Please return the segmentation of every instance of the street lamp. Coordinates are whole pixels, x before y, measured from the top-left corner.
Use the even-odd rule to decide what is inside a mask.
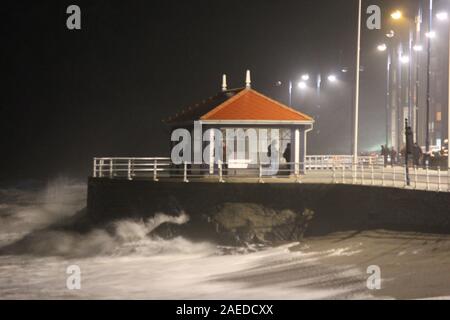
[[[426,102],[426,156],[427,154],[426,161],[427,166],[429,161],[430,143],[430,117],[431,95],[431,66],[432,40],[435,36],[435,32],[433,30],[433,0],[429,0],[429,15],[428,24],[427,43],[427,84],[426,93],[427,97]]]
[[[436,16],[439,21],[444,21],[448,20],[448,12],[443,11],[438,13],[437,12]]]
[[[356,170],[358,163],[358,146],[359,124],[359,110],[360,88],[361,50],[361,44],[362,22],[362,0],[358,0],[358,21],[357,34],[356,57],[355,80],[355,96],[354,100],[355,104],[354,113],[354,119],[353,150],[353,172],[354,170],[353,178],[353,182],[356,183]]]
[[[432,39],[436,38],[436,32],[432,30],[426,33],[426,37]]]
[[[400,53],[399,60],[400,64],[409,64],[408,73],[408,92],[407,96],[408,100],[408,115],[409,123],[413,126],[415,134],[417,137],[418,129],[418,105],[419,99],[420,53],[425,49],[421,43],[421,41],[422,8],[419,8],[418,13],[413,22],[412,19],[407,19],[409,24],[409,39],[408,43],[409,53],[407,56]],[[404,19],[404,17],[400,10],[398,10],[391,14],[392,19],[397,20]],[[415,87],[413,90],[413,81],[412,77],[413,73],[412,65],[413,57],[414,57],[416,68],[416,81]],[[427,36],[430,39],[436,36],[431,27],[430,26]],[[399,129],[403,121],[403,117],[398,117]],[[413,23],[415,23],[415,38],[413,41]],[[403,104],[399,98],[399,105]],[[415,95],[413,92],[415,89]],[[400,132],[398,136],[400,137]]]
[[[403,106],[402,108],[403,100],[402,102],[403,97],[401,89],[402,85],[402,76],[403,70],[401,65],[409,65],[408,71],[408,75],[407,96],[406,94],[408,105],[408,119],[411,120],[412,116],[412,74],[412,68],[411,59],[413,48],[412,23],[410,19],[404,19],[403,13],[399,9],[391,14],[391,18],[397,21],[402,20],[406,20],[408,26],[409,32],[408,47],[409,51],[407,55],[402,54],[402,42],[400,39],[400,45],[398,53],[398,72],[399,94],[397,95],[398,99],[397,114],[398,118],[396,122],[397,132],[397,148],[401,147],[401,128],[403,124]]]
[[[298,87],[300,90],[304,90],[308,87],[307,86],[306,82],[302,81],[298,83]]]
[[[416,28],[415,43],[413,49],[416,53],[415,57],[416,71],[415,98],[414,111],[413,116],[413,120],[414,120],[412,124],[414,129],[413,132],[415,134],[415,138],[416,142],[418,141],[419,129],[419,113],[420,87],[420,75],[421,65],[420,67],[421,52],[425,49],[421,43],[422,41],[421,36],[422,30],[422,26],[421,28],[423,18],[422,15],[422,8],[420,4],[418,13],[415,19]]]
[[[395,20],[400,20],[403,16],[402,12],[399,10],[394,11],[391,15],[391,17]]]
[[[386,74],[386,147],[390,146],[389,145],[389,125],[390,121],[389,120],[390,116],[389,115],[391,108],[391,83],[390,85],[391,77],[391,50],[388,50],[388,46],[387,45],[383,43],[377,47],[378,51],[383,53],[387,51]],[[394,34],[392,31],[392,36],[393,37],[390,37],[391,33],[386,35],[388,38],[392,38],[393,38]]]
[[[402,55],[400,58],[400,62],[403,64],[408,64],[410,61],[410,57],[406,55]]]
[[[309,88],[308,83],[308,82],[311,78],[309,74],[303,74],[301,77],[301,81],[300,81],[295,85],[298,89],[303,91]],[[294,83],[293,81],[289,81],[288,85],[289,93],[289,106],[292,107],[292,101],[294,90]],[[321,74],[318,74],[317,79],[317,91],[319,99],[320,99],[320,93],[322,85],[321,76]],[[333,83],[338,81],[338,79],[336,75],[332,74],[330,74],[327,78],[330,83]],[[274,86],[280,87],[284,87],[284,83],[281,81],[277,81]]]
[[[336,75],[332,74],[330,75],[329,75],[327,79],[328,79],[329,82],[333,83],[337,81],[337,79]]]

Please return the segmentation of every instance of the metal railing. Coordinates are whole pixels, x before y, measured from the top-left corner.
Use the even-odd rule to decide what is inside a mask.
[[[280,165],[276,174],[270,173],[270,165],[254,165],[244,162],[239,166],[234,160],[231,166],[221,162],[213,166],[205,165],[194,165],[190,163],[184,163],[180,165],[174,165],[169,158],[95,158],[93,166],[93,177],[99,178],[122,179],[134,180],[139,179],[158,181],[163,180],[171,180],[187,182],[194,181],[217,182],[246,182],[269,183],[289,182],[296,183],[327,184],[344,184],[415,189],[440,192],[450,192],[450,172],[446,170],[414,167],[409,168],[409,184],[407,177],[406,168],[401,166],[386,166],[376,157],[359,157],[357,165],[353,164],[350,156],[308,156],[305,163],[285,163]]]
[[[329,170],[336,166],[344,166],[350,169],[353,165],[353,156],[349,155],[311,155],[306,157],[305,162],[305,166],[306,170]],[[359,156],[358,159],[358,165],[379,165],[383,164],[383,160],[379,157],[375,156]]]
[[[113,179],[114,178],[126,178],[130,180],[137,178],[151,178],[157,182],[159,174],[166,172],[173,166],[170,158],[164,158],[160,157],[158,158],[94,158],[93,171],[93,177],[97,177],[101,178],[106,177]]]

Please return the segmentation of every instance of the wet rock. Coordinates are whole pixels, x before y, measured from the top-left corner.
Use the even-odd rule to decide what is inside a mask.
[[[314,214],[312,211],[307,209],[303,212],[295,212],[291,210],[276,210],[255,204],[227,203],[220,206],[217,211],[211,217],[211,223],[215,225],[216,232],[221,236],[229,239],[233,239],[236,244],[251,243],[262,243],[284,241],[296,241],[301,240],[308,225],[309,221],[313,218]]]
[[[225,245],[233,245],[264,244],[276,242],[293,241],[297,241],[301,240],[310,222],[314,216],[314,212],[306,208],[303,212],[295,212],[291,210],[278,210],[260,205],[248,203],[224,203],[211,210],[207,213],[202,214],[196,219],[192,219],[185,225],[177,226],[169,224],[163,224],[153,232],[153,234],[167,239],[177,236],[183,236],[195,240],[206,240]]]

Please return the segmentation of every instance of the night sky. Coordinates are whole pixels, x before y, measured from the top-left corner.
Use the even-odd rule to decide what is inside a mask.
[[[317,118],[319,128],[310,136],[309,153],[351,153],[351,120],[356,40],[357,0],[264,0],[252,1],[248,0],[130,1],[40,1],[12,1],[1,5],[1,85],[0,111],[1,179],[50,178],[60,175],[86,177],[90,174],[92,158],[96,156],[169,156],[169,133],[161,121],[180,109],[198,102],[220,91],[222,73],[227,73],[230,87],[243,87],[246,68],[252,71],[253,88],[287,104],[288,99],[287,81],[297,81],[302,73],[321,74],[338,73],[341,80],[335,87],[324,88],[321,110],[317,109],[313,99],[296,93],[293,104],[296,108]],[[361,145],[362,149],[377,148],[384,140],[384,80],[385,60],[374,53],[374,49],[386,30],[372,31],[364,30],[362,48]],[[82,31],[71,31],[66,28],[66,8],[71,4],[80,5],[82,12]],[[375,1],[365,1],[364,8],[371,4],[394,6],[415,1]],[[338,72],[345,67],[350,69],[345,75]],[[276,81],[282,81],[285,85],[277,88]]]

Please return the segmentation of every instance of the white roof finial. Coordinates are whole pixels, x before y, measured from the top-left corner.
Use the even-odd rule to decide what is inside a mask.
[[[246,75],[246,88],[251,88],[251,75],[250,70],[247,70]]]
[[[228,75],[224,74],[222,80],[222,91],[227,91],[227,76]]]

